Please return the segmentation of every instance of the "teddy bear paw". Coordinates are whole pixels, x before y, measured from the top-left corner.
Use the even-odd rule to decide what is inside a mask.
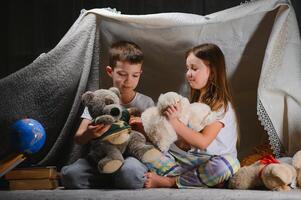
[[[108,115],[103,115],[98,117],[94,120],[94,124],[109,124],[109,125],[113,123],[115,120],[112,116]]]
[[[143,156],[142,158],[142,162],[149,163],[153,162],[160,158],[161,156],[161,152],[159,150],[155,149],[151,149],[147,151],[146,151]]]
[[[103,173],[113,173],[117,171],[122,165],[123,164],[121,160],[112,160],[108,162],[102,167],[99,166],[101,165],[98,166],[99,170]]]

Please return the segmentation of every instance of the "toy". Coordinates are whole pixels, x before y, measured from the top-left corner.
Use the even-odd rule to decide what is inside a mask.
[[[253,189],[257,188],[264,187],[271,190],[280,191],[288,191],[295,187],[296,180],[297,174],[296,169],[291,165],[287,163],[283,163],[278,161],[271,155],[267,155],[262,159],[248,166],[245,166],[239,169],[235,174],[229,181],[229,187],[235,189]],[[295,163],[301,164],[300,154],[296,154]]]
[[[243,158],[240,162],[241,167],[250,165],[263,158],[268,155],[274,154],[273,153],[273,151],[270,146],[269,141],[262,144],[260,144],[254,147],[251,153]]]
[[[295,168],[297,172],[297,177],[296,179],[297,185],[300,189],[301,187],[301,150],[297,152],[296,152],[292,158],[292,164]]]
[[[124,159],[122,154],[126,151],[130,155],[135,157],[145,163],[152,162],[161,156],[161,152],[152,145],[147,145],[145,137],[141,133],[132,130],[128,123],[131,112],[136,110],[132,108],[123,111],[119,99],[120,94],[117,88],[113,87],[109,89],[100,89],[93,92],[89,91],[82,95],[82,100],[84,105],[87,106],[90,114],[93,119],[92,124],[107,124],[111,125],[110,129],[98,138],[91,141],[91,149],[88,155],[97,165],[100,173],[112,173],[118,170],[122,166]]]
[[[208,105],[201,103],[194,103],[190,104],[188,99],[180,95],[175,92],[169,92],[160,95],[156,106],[147,109],[142,113],[141,118],[144,129],[147,136],[150,141],[162,151],[164,152],[168,151],[169,147],[173,143],[178,139],[175,131],[171,125],[163,115],[164,110],[169,106],[176,104],[180,104],[180,110],[177,114],[179,119],[180,120],[194,130],[200,131],[208,124],[212,122],[217,119],[217,113],[211,111],[210,107]]]
[[[25,119],[20,119],[15,122],[12,126],[11,128],[12,132],[12,141],[15,146],[15,148],[18,152],[22,152],[26,153],[31,154],[38,152],[43,146],[45,144],[46,138],[46,133],[44,128],[42,124],[36,120],[35,119],[27,118],[23,118]]]

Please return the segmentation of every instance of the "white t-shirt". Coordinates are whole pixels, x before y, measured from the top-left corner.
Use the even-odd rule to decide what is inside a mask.
[[[223,118],[219,120],[224,126],[220,131],[217,136],[207,148],[206,151],[208,154],[215,155],[219,155],[230,154],[234,157],[236,158],[237,156],[237,151],[236,146],[238,134],[238,127],[236,118],[235,113],[231,104],[229,104],[228,108]]]
[[[196,151],[202,153],[206,153],[212,155],[222,155],[229,154],[233,156],[235,158],[237,158],[237,153],[236,144],[238,135],[237,122],[234,110],[233,109],[231,104],[229,104],[228,109],[224,114],[222,118],[219,120],[224,126],[220,131],[217,136],[211,143],[204,152],[204,150],[203,150],[191,148],[193,149],[189,151]],[[173,151],[180,153],[180,154],[185,156],[188,153],[180,149],[175,145],[173,144],[170,149]]]
[[[135,107],[142,113],[144,110],[150,107],[155,105],[153,100],[149,97],[143,94],[136,92],[136,94],[132,101],[130,103],[126,104],[121,104],[124,108]],[[81,118],[83,118],[87,119],[92,120],[92,117],[90,115],[87,107],[85,107],[83,114],[82,113]]]

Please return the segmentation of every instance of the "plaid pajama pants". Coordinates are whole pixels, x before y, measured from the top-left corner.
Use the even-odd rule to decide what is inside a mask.
[[[154,172],[162,176],[175,176],[178,188],[184,188],[207,187],[222,187],[229,179],[240,168],[240,164],[238,160],[230,155],[210,155],[202,153],[191,152],[186,155],[182,155],[175,152],[170,151],[165,154],[158,160],[152,163],[148,163],[147,166],[149,170]]]

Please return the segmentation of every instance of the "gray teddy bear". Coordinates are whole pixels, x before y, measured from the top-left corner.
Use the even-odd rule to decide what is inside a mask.
[[[91,148],[88,155],[94,162],[98,164],[98,169],[100,173],[112,173],[118,170],[124,162],[123,153],[126,153],[136,158],[144,163],[150,163],[156,160],[161,156],[161,152],[152,145],[150,144],[146,144],[146,138],[139,132],[132,130],[129,124],[130,115],[138,109],[132,108],[123,110],[120,104],[120,93],[118,89],[114,87],[107,89],[100,89],[93,92],[88,91],[82,95],[82,102],[87,107],[92,118],[92,124],[107,124],[111,125],[110,129],[101,136],[91,141]]]

